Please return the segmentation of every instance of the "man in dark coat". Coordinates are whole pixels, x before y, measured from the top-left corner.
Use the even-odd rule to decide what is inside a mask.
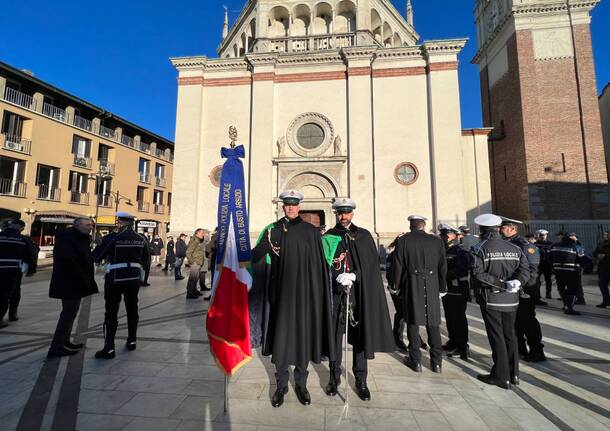
[[[67,229],[57,235],[53,253],[53,270],[49,293],[50,298],[62,299],[62,309],[47,357],[57,357],[75,355],[83,345],[70,342],[70,335],[83,297],[98,293],[98,288],[94,278],[94,262],[91,256],[91,232],[93,228],[93,221],[88,218],[77,218],[74,222],[73,227]]]
[[[440,309],[440,298],[447,293],[446,279],[447,265],[444,245],[441,239],[425,232],[426,220],[423,216],[412,215],[408,219],[410,223],[410,233],[405,234],[397,240],[394,256],[394,281],[401,291],[403,302],[403,315],[408,327],[409,349],[409,356],[404,359],[405,365],[417,372],[421,372],[421,360],[419,326],[426,326],[430,348],[431,367],[434,372],[441,373],[442,351],[440,331],[439,326],[441,322]]]
[[[165,265],[163,269],[164,272],[171,271],[176,263],[175,243],[171,235],[167,237],[168,240],[166,246],[166,254]]]
[[[604,240],[598,244],[592,256],[597,259],[598,263],[597,265],[598,271],[598,284],[602,297],[602,302],[595,307],[602,308],[610,307],[610,291],[608,286],[610,282],[610,232],[606,232],[604,235]]]
[[[480,374],[476,377],[485,384],[494,385],[509,390],[512,384],[519,385],[519,359],[515,328],[516,315],[519,304],[519,294],[521,287],[525,285],[530,278],[528,261],[520,247],[503,240],[499,232],[502,219],[498,216],[491,214],[483,214],[473,220],[481,229],[481,241],[473,250],[472,270],[476,297],[480,306],[492,352],[493,366],[489,374]]]
[[[300,202],[303,198],[302,194],[293,189],[281,194],[285,217],[265,228],[262,233],[257,246],[253,250],[253,262],[268,261],[268,279],[255,277],[253,282],[264,286],[254,285],[252,291],[264,296],[268,306],[262,319],[251,318],[259,328],[253,328],[253,333],[263,330],[262,353],[266,356],[271,355],[276,368],[277,389],[271,400],[274,407],[280,407],[288,390],[288,367],[294,364],[295,392],[300,402],[305,405],[311,404],[311,398],[306,386],[308,374],[307,369],[309,362],[320,363],[324,355],[332,362],[335,358],[332,319],[330,275],[319,230],[299,217]]]
[[[94,355],[98,359],[113,359],[115,355],[115,337],[118,326],[118,312],[121,300],[124,299],[127,316],[128,333],[126,347],[130,352],[136,349],[137,330],[139,321],[138,308],[138,297],[139,289],[143,282],[147,263],[150,262],[149,248],[145,237],[133,231],[134,215],[120,211],[116,215],[118,231],[107,235],[101,245],[95,248],[92,253],[95,262],[106,261],[104,290],[105,308],[104,331],[105,346]]]
[[[187,245],[185,241],[186,235],[182,232],[176,242],[175,249],[176,260],[174,273],[175,275],[175,280],[180,280],[185,279],[181,272],[182,266],[186,257]]]
[[[540,260],[539,271],[537,275],[537,283],[540,289],[544,278],[545,286],[545,295],[546,299],[552,299],[552,277],[553,269],[550,257],[550,249],[553,244],[551,241],[548,241],[548,231],[543,229],[537,230],[537,239],[534,245],[537,247],[540,254]],[[547,305],[546,302],[539,300],[536,304],[543,305]],[[537,297],[541,298],[540,292]]]
[[[585,260],[585,252],[583,247],[578,243],[576,235],[573,233],[561,236],[560,242],[553,244],[549,251],[550,259],[552,263],[558,290],[564,303],[564,313],[570,315],[580,315],[580,313],[573,308],[575,304],[581,277],[581,266]]]
[[[6,228],[0,234],[0,329],[9,325],[3,320],[6,313],[10,308],[10,303],[15,294],[15,290],[19,288],[21,279],[25,271],[28,276],[34,274],[36,270],[35,263],[32,253],[30,241],[20,233],[25,225],[21,220],[13,220],[8,223]]]
[[[335,335],[335,344],[336,360],[330,363],[330,378],[325,392],[331,396],[336,395],[341,379],[342,347],[343,336],[348,323],[348,341],[353,347],[353,370],[357,395],[363,400],[368,401],[371,397],[367,384],[368,367],[367,360],[374,359],[375,352],[391,352],[395,350],[388,309],[375,243],[370,233],[365,229],[356,226],[352,222],[356,205],[352,199],[341,198],[332,203],[338,220],[335,227],[327,231],[323,238],[327,257],[331,264],[331,273],[333,292],[333,320]],[[347,305],[347,291],[349,291],[349,309]]]
[[[470,253],[461,247],[458,238],[459,230],[448,224],[443,223],[439,226],[440,236],[446,248],[447,268],[446,282],[448,291],[442,299],[449,341],[443,347],[449,357],[459,355],[462,360],[467,360],[469,355],[469,336],[468,323],[466,314],[468,301],[470,296],[469,285]]]

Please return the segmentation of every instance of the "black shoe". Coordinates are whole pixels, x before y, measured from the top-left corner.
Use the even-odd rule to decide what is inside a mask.
[[[442,366],[439,364],[431,364],[431,369],[434,373],[438,373],[441,374],[442,372]]]
[[[271,403],[273,407],[277,408],[281,406],[284,402],[284,397],[286,393],[287,395],[288,389],[289,388],[286,387],[282,388],[277,388],[273,396],[272,395]]]
[[[534,363],[546,361],[547,359],[543,351],[539,351],[541,352],[530,352],[528,359],[529,362],[534,362]]]
[[[336,396],[338,393],[338,387],[340,384],[340,380],[338,380],[331,376],[327,385],[326,384],[325,393],[329,396]]]
[[[595,306],[598,308],[605,308],[610,306],[610,304],[603,302]]]
[[[469,358],[469,345],[466,345],[465,348],[462,349],[459,354],[461,359],[465,361],[467,361]]]
[[[11,322],[14,322],[19,320],[19,318],[17,314],[9,314],[9,318],[7,319]]]
[[[586,305],[586,302],[584,298],[580,298],[578,299],[573,303],[576,305]]]
[[[9,324],[3,320],[0,320],[0,328],[4,328],[9,326]]]
[[[209,296],[205,297],[204,296],[204,301],[210,301],[212,297],[210,294]]]
[[[468,360],[469,354],[469,347],[468,346],[464,347],[457,347],[452,350],[445,351],[448,357],[459,356],[463,360]]]
[[[356,392],[359,398],[364,401],[370,401],[371,397],[371,395],[366,382],[365,380],[356,379],[355,385],[356,389]]]
[[[304,405],[310,405],[311,403],[311,398],[309,393],[306,387],[302,387],[296,384],[295,388],[295,392],[300,403]]]
[[[66,356],[70,356],[74,355],[78,353],[78,351],[65,348],[63,348],[59,350],[49,350],[48,355],[47,353],[47,358],[57,358]]]
[[[428,350],[428,346],[427,343],[422,340],[421,339],[420,349],[426,351]]]
[[[203,296],[203,293],[201,291],[197,291],[195,294],[198,296]]]
[[[136,341],[127,341],[126,346],[126,348],[130,351],[135,351],[136,349]]]
[[[511,386],[510,381],[504,381],[504,382],[496,380],[494,377],[488,374],[479,374],[478,376],[477,374],[477,379],[488,385],[494,385],[507,390],[511,388]]]
[[[564,308],[564,313],[568,315],[581,315],[581,313],[571,308],[566,308],[565,310]]]
[[[187,294],[186,297],[188,299],[198,299],[200,296],[201,295],[193,294]]]
[[[409,357],[405,357],[402,362],[409,368],[418,373],[422,373],[422,368],[421,363],[416,362],[412,361]]]
[[[445,351],[451,351],[456,349],[456,346],[455,346],[451,343],[448,342],[442,346],[442,350]]]
[[[552,299],[552,297],[551,293],[546,293],[546,294],[545,298],[548,299]]]
[[[182,276],[179,276],[174,278],[176,279],[174,280],[178,281],[182,280],[186,277]]]
[[[513,385],[517,386],[521,383],[520,382],[519,376],[511,376],[510,380],[510,384]]]
[[[150,286],[150,283],[143,283],[142,285],[143,287],[147,287]]]
[[[115,356],[115,350],[113,349],[103,349],[97,352],[96,351],[95,358],[98,359],[105,359],[109,360],[114,358]]]
[[[78,350],[84,347],[84,344],[80,343],[75,344],[70,342],[67,342],[65,345],[66,348],[72,350]]]
[[[543,300],[539,299],[534,303],[537,305],[543,306],[547,306],[549,304],[545,301],[541,301]]]

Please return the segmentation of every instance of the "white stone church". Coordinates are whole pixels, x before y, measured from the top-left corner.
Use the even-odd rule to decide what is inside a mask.
[[[413,10],[409,0],[406,17],[400,15],[389,0],[249,0],[231,28],[226,18],[217,58],[191,57],[171,59],[179,74],[171,231],[188,232],[197,227],[212,228],[216,225],[221,146],[229,145],[228,130],[232,124],[239,130],[238,144],[245,145],[247,156],[244,161],[251,230],[254,234],[282,215],[278,194],[289,188],[298,189],[306,196],[302,204],[303,218],[315,224],[335,225],[330,203],[334,197],[352,197],[359,205],[353,222],[377,234],[383,244],[407,229],[406,215],[416,213],[429,217],[431,228],[439,222],[468,223],[479,213],[491,211],[491,200],[486,129],[461,129],[458,75],[458,55],[466,43],[466,39],[421,41],[413,25]]]

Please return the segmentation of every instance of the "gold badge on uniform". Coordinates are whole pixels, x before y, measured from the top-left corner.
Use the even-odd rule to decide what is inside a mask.
[[[528,253],[530,254],[534,254],[536,252],[536,248],[535,247],[532,247],[528,248]]]

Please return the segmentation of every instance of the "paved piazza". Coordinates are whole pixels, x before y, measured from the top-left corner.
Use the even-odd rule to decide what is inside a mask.
[[[178,282],[158,271],[151,275],[151,287],[142,289],[140,295],[140,325],[138,351],[128,353],[123,348],[126,332],[125,316],[121,316],[116,359],[110,361],[96,360],[92,356],[102,345],[103,295],[96,295],[84,302],[75,327],[78,340],[87,343],[84,352],[71,358],[46,360],[45,356],[58,315],[59,302],[47,298],[49,270],[24,283],[20,321],[0,331],[0,430],[137,430],[280,430],[284,429],[473,430],[608,430],[610,426],[610,351],[609,336],[610,310],[601,310],[592,306],[602,301],[593,276],[586,277],[586,299],[590,305],[577,307],[586,313],[580,317],[564,317],[558,300],[551,300],[550,307],[539,310],[549,362],[533,365],[521,362],[521,384],[517,390],[505,391],[476,381],[476,373],[488,370],[490,352],[478,307],[469,305],[472,359],[468,362],[450,359],[443,362],[443,375],[436,375],[426,368],[419,377],[401,364],[402,354],[380,355],[370,365],[369,385],[373,401],[362,403],[351,390],[348,418],[342,420],[343,404],[339,397],[329,398],[322,392],[328,378],[327,365],[310,367],[309,389],[312,395],[312,406],[299,405],[292,387],[283,408],[273,409],[269,399],[274,389],[273,366],[267,358],[257,357],[233,378],[230,385],[230,410],[223,414],[223,378],[210,354],[204,328],[205,301],[185,299],[185,281]],[[422,364],[429,366],[427,354]]]

